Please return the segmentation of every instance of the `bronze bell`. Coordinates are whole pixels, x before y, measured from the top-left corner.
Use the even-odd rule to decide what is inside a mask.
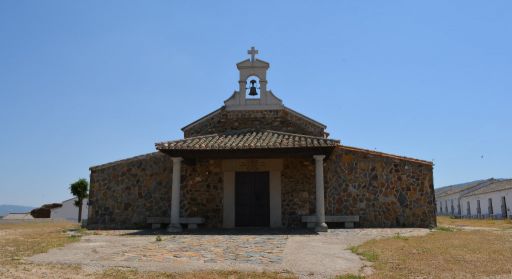
[[[250,81],[251,85],[249,93],[250,96],[257,96],[258,94],[255,86],[256,80],[252,80]]]

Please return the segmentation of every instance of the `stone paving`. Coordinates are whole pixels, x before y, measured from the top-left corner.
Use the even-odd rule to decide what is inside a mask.
[[[422,235],[429,233],[427,229],[333,229],[327,233],[297,232],[255,231],[242,233],[238,231],[202,232],[195,234],[164,235],[164,231],[156,232],[163,234],[159,237],[152,232],[122,231],[96,231],[89,235],[83,236],[81,241],[64,247],[51,250],[47,253],[34,256],[28,260],[39,263],[68,264],[79,264],[86,269],[99,270],[113,267],[134,268],[144,271],[183,272],[201,270],[227,270],[291,272],[301,277],[325,278],[347,273],[358,274],[366,264],[356,255],[352,254],[348,248],[374,238],[389,237],[399,234],[406,236]]]
[[[207,263],[217,263],[234,262],[261,265],[278,264],[282,263],[283,259],[282,255],[287,241],[288,236],[284,235],[261,236],[259,235],[255,236],[247,235],[243,236],[221,235],[174,235],[172,236],[162,236],[162,241],[156,241],[134,251],[126,252],[116,256],[116,260],[124,261],[128,260],[149,260],[163,262],[170,260],[193,261]]]

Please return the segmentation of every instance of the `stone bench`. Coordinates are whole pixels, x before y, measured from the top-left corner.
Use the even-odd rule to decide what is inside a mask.
[[[326,222],[327,223],[344,223],[345,228],[354,228],[354,223],[360,222],[359,221],[359,216],[325,216]],[[307,223],[307,227],[310,228],[315,228],[315,227],[317,223],[317,216],[315,215],[311,215],[307,216],[302,216],[301,219],[302,222]]]
[[[202,224],[205,222],[204,218],[200,217],[184,217],[180,218],[180,224],[186,224],[188,229],[197,229],[198,225],[198,224]],[[162,224],[170,224],[170,218],[166,217],[148,217],[147,219],[147,223],[152,225],[152,229],[160,229]]]

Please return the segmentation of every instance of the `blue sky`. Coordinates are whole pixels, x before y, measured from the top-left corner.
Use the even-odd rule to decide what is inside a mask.
[[[260,51],[260,58],[271,63],[268,86],[286,105],[327,125],[332,137],[347,145],[434,161],[434,178],[436,187],[490,177],[512,177],[512,110],[512,1],[197,1],[24,1],[0,0],[0,203],[31,205],[60,201],[69,197],[68,184],[81,177],[88,177],[90,166],[154,151],[155,142],[183,137],[180,128],[222,105],[237,87],[236,63],[247,58],[246,50],[254,44]]]

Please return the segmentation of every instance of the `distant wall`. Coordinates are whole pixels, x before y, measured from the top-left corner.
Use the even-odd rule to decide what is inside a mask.
[[[29,213],[10,213],[8,214],[1,219],[3,220],[31,220],[35,218]]]
[[[462,214],[463,217],[493,217],[502,218],[506,217],[511,218],[512,216],[512,189],[507,189],[505,190],[485,193],[473,195],[466,195],[461,198]],[[468,201],[470,204],[470,214],[468,215],[467,209],[467,205]],[[477,209],[478,205],[478,201],[480,201],[480,214],[478,214]],[[490,212],[490,205],[492,205],[492,212]],[[489,205],[489,199],[493,200]],[[503,204],[503,197],[505,200],[505,204]]]
[[[50,218],[36,218],[32,219],[0,219],[0,224],[31,224],[44,223],[48,223],[59,222],[54,220],[53,220]]]
[[[436,200],[436,209],[437,215],[452,216],[458,216],[459,214],[459,205],[460,199],[463,193],[464,192],[460,192],[449,195],[446,195],[441,197],[437,197]],[[463,213],[464,207],[463,209],[462,205],[460,209],[462,215]],[[452,205],[453,203],[453,207],[452,209]]]
[[[51,209],[51,214],[50,218],[57,220],[67,220],[71,221],[78,222],[78,213],[79,209],[75,204],[76,198],[68,200],[63,202],[61,207]],[[82,206],[82,220],[88,220],[88,199],[84,199]]]

